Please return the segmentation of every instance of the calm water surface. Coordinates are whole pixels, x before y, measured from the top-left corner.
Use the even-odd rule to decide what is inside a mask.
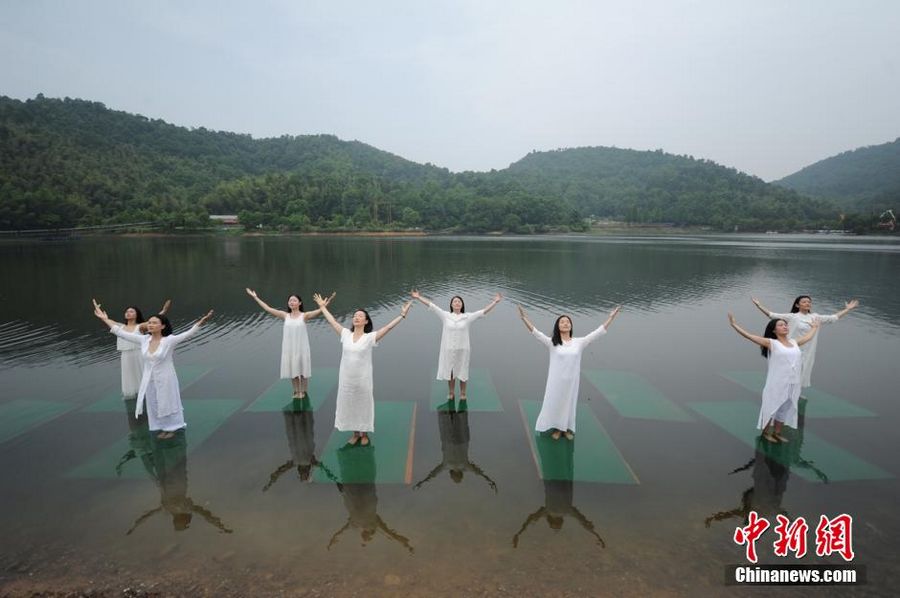
[[[745,561],[731,537],[750,509],[818,521],[819,515],[853,514],[855,563],[867,565],[870,583],[856,594],[890,594],[900,581],[897,499],[900,446],[897,367],[900,354],[900,244],[880,240],[729,236],[661,238],[123,238],[0,245],[0,474],[0,582],[120,586],[157,583],[189,592],[469,593],[726,594],[724,566]],[[262,312],[243,290],[248,285],[273,306],[282,307],[290,293],[300,293],[312,310],[311,293],[337,291],[333,312],[345,323],[356,307],[368,308],[378,328],[393,318],[413,287],[442,306],[459,293],[470,311],[483,307],[498,290],[507,298],[472,330],[472,390],[467,411],[433,410],[441,391],[433,385],[440,335],[439,321],[420,305],[375,350],[376,431],[371,449],[342,450],[333,431],[338,338],[321,318],[310,325],[314,390],[309,405],[296,405],[276,388],[282,323]],[[115,319],[133,302],[149,314],[171,296],[176,331],[212,307],[217,316],[199,337],[177,350],[189,425],[184,434],[164,443],[151,438],[118,395],[119,371],[115,340],[91,314],[90,297],[98,297]],[[732,310],[744,327],[761,333],[766,321],[749,302],[752,294],[775,311],[787,311],[795,294],[812,294],[815,311],[832,313],[856,296],[862,307],[822,331],[809,399],[792,445],[772,448],[752,442],[759,392],[751,388],[766,366],[757,349],[728,328],[725,312]],[[516,318],[515,303],[525,306],[536,325],[549,334],[556,315],[571,314],[577,336],[597,327],[616,304],[625,306],[614,326],[584,354],[577,440],[554,445],[532,435],[529,417],[543,393],[548,355]],[[761,545],[761,562],[793,563]],[[839,563],[841,558],[806,556],[804,563]]]

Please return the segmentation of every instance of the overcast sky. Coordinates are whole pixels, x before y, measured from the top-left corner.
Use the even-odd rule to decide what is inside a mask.
[[[82,98],[181,125],[249,133],[255,137],[323,133],[362,141],[418,162],[429,162],[455,171],[501,169],[533,150],[596,145],[662,150],[710,159],[771,181],[821,159],[849,149],[891,141],[900,136],[900,0],[669,0],[622,2],[554,0],[264,1],[85,1],[3,0],[0,6],[0,94],[24,100],[37,95]]]

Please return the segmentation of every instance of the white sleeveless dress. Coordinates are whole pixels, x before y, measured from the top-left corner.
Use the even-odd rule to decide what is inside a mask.
[[[121,354],[121,380],[122,396],[123,400],[137,397],[140,386],[143,369],[141,351],[141,345],[117,336],[116,343],[116,348]]]
[[[300,317],[292,318],[289,313],[284,321],[280,374],[281,379],[303,377],[308,379],[311,375],[311,363],[310,350],[305,315],[301,312]]]
[[[758,423],[758,429],[764,429],[771,419],[776,419],[793,428],[797,428],[798,404],[801,392],[802,370],[802,356],[800,348],[795,341],[791,340],[791,348],[785,347],[778,341],[773,339],[769,350],[767,378],[762,397],[762,403]]]

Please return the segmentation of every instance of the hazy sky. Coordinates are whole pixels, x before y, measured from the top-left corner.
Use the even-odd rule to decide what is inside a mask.
[[[532,150],[601,145],[665,151],[710,159],[771,181],[840,151],[891,141],[900,136],[900,0],[668,0],[629,2],[550,0],[268,1],[84,1],[2,0],[0,12],[0,94],[22,99],[37,95],[83,98],[180,125],[249,133],[256,137],[330,132],[344,139],[356,139],[418,162],[430,162],[456,171],[503,168]]]

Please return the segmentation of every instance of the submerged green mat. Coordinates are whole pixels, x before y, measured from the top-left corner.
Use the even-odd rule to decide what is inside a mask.
[[[325,368],[316,368],[309,380],[306,398],[302,401],[292,399],[292,384],[290,379],[281,379],[277,381],[268,388],[244,410],[248,412],[263,412],[308,410],[317,411],[326,400],[337,385],[338,377],[338,369],[331,367]]]
[[[10,402],[0,403],[0,443],[7,441],[33,429],[72,409],[73,405],[69,403],[38,400],[31,400],[17,399]]]
[[[104,394],[103,398],[85,407],[82,411],[90,413],[104,412],[117,412],[123,409],[124,400],[121,394],[121,388],[119,384],[115,389],[111,390]],[[180,388],[183,391],[214,369],[207,365],[181,365],[176,367]]]
[[[343,484],[365,483],[411,483],[411,478],[416,404],[412,402],[397,402],[375,401],[375,432],[369,434],[370,444],[367,448],[360,445],[350,446],[346,444],[353,433],[333,431],[319,459],[326,470]],[[314,481],[330,483],[334,482],[321,467],[315,470]]]
[[[665,396],[642,377],[630,372],[615,370],[583,370],[583,375],[605,398],[621,416],[628,418],[668,421],[688,422],[695,420],[692,416]]]
[[[152,441],[145,419],[143,425],[134,429],[125,437],[97,453],[82,464],[69,471],[65,477],[84,478],[140,478],[149,475],[145,457]],[[184,402],[188,453],[197,448],[234,413],[242,406],[241,401],[232,399],[204,399]],[[125,413],[124,402],[120,401],[119,410]],[[126,457],[132,457],[120,466],[117,472],[117,467]]]
[[[854,480],[894,478],[892,474],[855,456],[849,452],[822,439],[809,430],[795,431],[785,427],[790,433],[786,436],[792,441],[785,445],[783,452],[773,451],[771,456],[784,465],[792,467],[792,471],[809,481],[824,481],[816,469],[831,482]],[[750,447],[754,447],[761,432],[755,427],[759,416],[759,406],[747,401],[719,401],[717,402],[694,402],[689,404],[692,409]]]
[[[875,413],[854,404],[846,400],[809,386],[802,391],[802,396],[809,400],[806,413],[807,417],[818,418],[867,417],[876,417]],[[765,385],[766,375],[764,371],[750,370],[752,371],[728,371],[721,373],[721,376],[755,393],[761,394]]]
[[[636,484],[640,482],[592,411],[587,406],[579,405],[577,409],[577,433],[573,441],[566,440],[564,436],[558,440],[553,440],[548,433],[540,434],[534,431],[541,405],[539,401],[519,401],[522,416],[531,449],[541,478],[545,480],[568,480],[624,484]]]
[[[467,384],[467,410],[478,412],[499,412],[503,410],[498,393],[495,387],[489,370],[483,369],[472,369]],[[438,411],[455,410],[461,402],[457,396],[452,405],[447,401],[448,385],[446,381],[432,380],[430,399],[430,411]],[[456,391],[458,395],[459,387],[457,382]]]

